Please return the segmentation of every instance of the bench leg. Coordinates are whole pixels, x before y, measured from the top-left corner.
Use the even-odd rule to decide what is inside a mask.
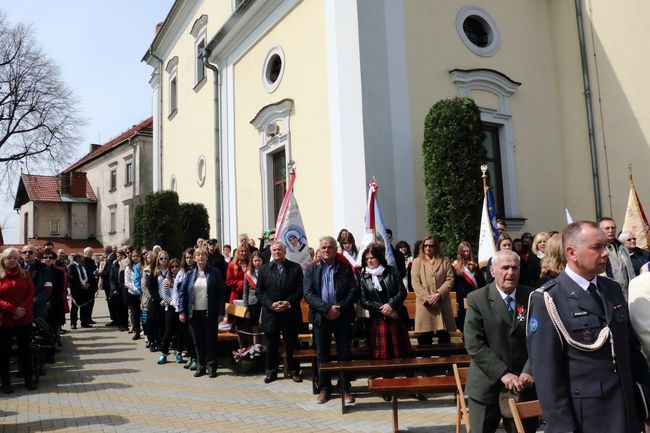
[[[394,433],[398,433],[399,432],[398,421],[398,398],[396,394],[392,396],[392,401],[393,421],[393,431]]]

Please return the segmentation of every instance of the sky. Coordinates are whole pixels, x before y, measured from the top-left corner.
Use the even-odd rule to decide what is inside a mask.
[[[81,139],[74,150],[80,157],[87,153],[91,143],[103,144],[127,129],[152,115],[152,90],[149,83],[153,69],[141,60],[154,38],[156,24],[164,20],[174,1],[172,0],[0,0],[0,10],[12,24],[21,23],[31,26],[33,36],[36,42],[60,69],[62,79],[79,101],[79,113],[86,121],[86,125],[80,131]],[[14,198],[10,196],[0,196],[0,219],[5,243],[17,243],[19,239],[19,218],[13,207]]]

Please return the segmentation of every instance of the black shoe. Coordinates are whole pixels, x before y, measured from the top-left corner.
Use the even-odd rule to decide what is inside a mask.
[[[38,389],[38,386],[33,382],[26,382],[25,385],[28,391],[29,390],[34,390]]]
[[[277,374],[273,374],[266,376],[264,379],[264,383],[269,384],[267,383],[275,382],[273,381],[277,380]]]
[[[218,374],[215,368],[210,368],[208,374],[210,378],[215,378],[219,375]]]
[[[132,340],[139,340],[140,338],[139,332],[136,332],[132,338]]]
[[[152,352],[156,352],[158,351],[158,347],[154,345],[150,345],[149,349],[151,353]]]
[[[120,332],[123,332],[127,331],[127,328],[123,326],[121,326],[118,328]]]
[[[95,324],[98,322],[95,322],[95,321],[91,319],[89,322],[89,324]]]
[[[93,327],[92,324],[88,323],[89,324],[82,324],[81,327],[84,328],[91,328]]]
[[[76,324],[72,324],[71,327],[71,329],[75,330],[77,329],[77,325]]]
[[[106,327],[110,327],[117,326],[117,323],[113,321],[110,322],[104,325]]]
[[[194,372],[193,376],[196,377],[200,377],[206,375],[206,369],[204,368],[199,368]]]
[[[382,396],[383,400],[386,402],[390,402],[392,401],[392,397],[390,396]]]
[[[151,347],[151,343],[148,341],[146,341],[145,346],[145,348],[149,348]]]
[[[13,386],[9,383],[3,383],[0,388],[3,393],[6,394],[11,394],[15,391],[14,390]]]

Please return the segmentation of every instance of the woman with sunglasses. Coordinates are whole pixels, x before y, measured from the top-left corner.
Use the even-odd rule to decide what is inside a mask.
[[[163,291],[163,281],[168,278],[170,256],[166,251],[160,250],[152,266],[152,270],[148,276],[148,286],[151,298],[148,310],[148,336],[149,348],[152,353],[160,349],[165,322]]]
[[[428,236],[423,240],[422,250],[417,258],[413,260],[412,271],[412,282],[416,298],[415,331],[419,333],[418,344],[432,344],[434,333],[438,338],[438,343],[450,343],[451,339],[449,332],[457,330],[449,295],[453,287],[454,279],[453,270],[449,259],[441,255],[439,241],[433,236]]]
[[[169,263],[169,270],[162,283],[162,295],[161,305],[164,310],[164,332],[160,348],[162,353],[157,362],[159,364],[163,364],[167,363],[167,357],[169,354],[169,348],[172,338],[175,337],[176,342],[175,344],[177,353],[176,358],[177,363],[182,363],[182,348],[179,350],[179,335],[180,323],[178,319],[178,315],[176,309],[178,299],[178,295],[174,284],[175,278],[180,269],[180,261],[174,257]]]
[[[0,255],[0,353],[0,368],[1,390],[6,394],[12,393],[13,389],[10,379],[10,360],[8,355],[11,351],[12,340],[15,336],[17,346],[18,361],[24,375],[26,387],[30,390],[36,389],[32,372],[31,345],[32,333],[33,305],[35,289],[31,279],[26,271],[19,266],[20,252],[14,248],[7,248]]]
[[[65,324],[64,298],[67,285],[67,273],[65,269],[55,266],[57,255],[52,249],[45,249],[42,255],[42,260],[47,267],[50,273],[50,279],[52,283],[52,291],[47,302],[47,313],[46,320],[54,332],[57,343],[59,340],[60,327]]]

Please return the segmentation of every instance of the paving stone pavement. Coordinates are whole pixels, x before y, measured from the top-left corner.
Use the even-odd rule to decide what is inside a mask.
[[[13,378],[16,393],[0,396],[0,432],[5,433],[48,432],[138,432],[173,433],[196,432],[392,432],[392,413],[390,404],[367,393],[366,379],[354,380],[352,391],[357,395],[357,402],[342,416],[340,409],[340,399],[334,398],[324,406],[316,404],[309,377],[297,384],[286,378],[267,385],[263,383],[263,375],[235,375],[230,368],[229,358],[221,359],[218,378],[194,378],[188,370],[173,362],[163,365],[156,365],[158,354],[145,349],[143,340],[131,341],[131,335],[103,325],[108,321],[105,302],[98,297],[94,315],[97,323],[94,328],[71,330],[62,337],[63,351],[57,354],[56,363],[46,367],[46,375],[40,378],[39,390],[28,392],[17,378]],[[422,433],[449,433],[455,431],[455,406],[452,394],[431,396],[426,402],[410,399],[400,400],[400,431]]]

